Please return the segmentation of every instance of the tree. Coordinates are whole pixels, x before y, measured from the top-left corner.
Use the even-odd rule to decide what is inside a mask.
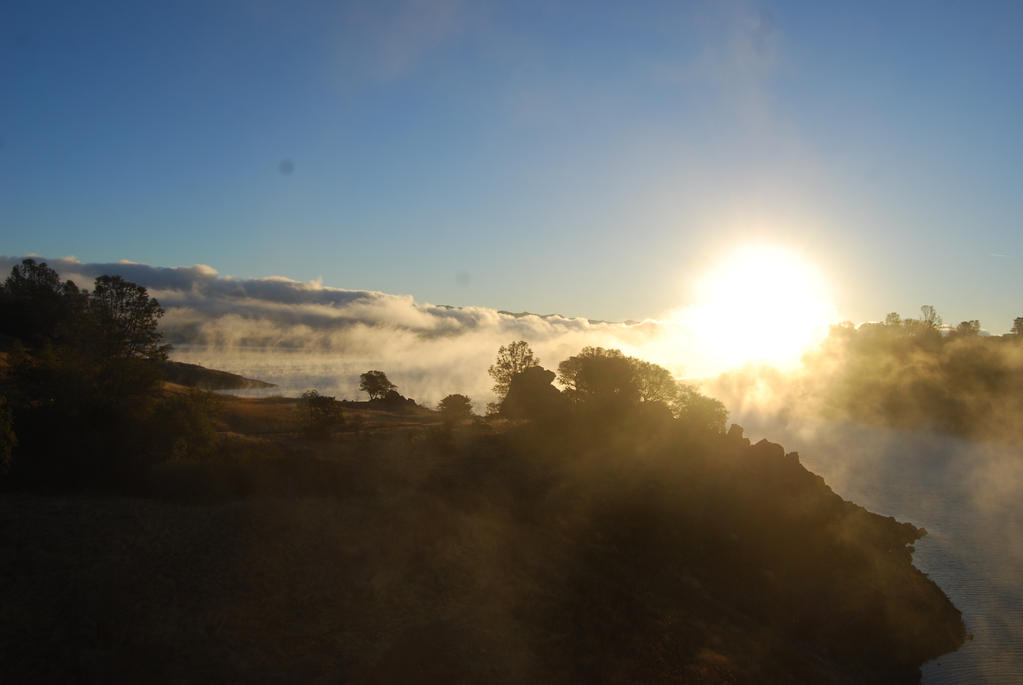
[[[558,380],[565,386],[570,397],[576,400],[599,397],[607,398],[614,397],[630,402],[659,403],[669,406],[675,399],[678,392],[677,383],[667,369],[647,361],[624,355],[620,350],[597,347],[586,347],[579,354],[564,361],[558,366]]]
[[[1023,337],[1023,317],[1015,317],[1011,330],[1012,334],[1018,337]]]
[[[679,383],[677,396],[673,408],[675,413],[679,420],[701,430],[723,434],[728,415],[727,409],[720,401],[704,395],[691,385]]]
[[[158,322],[164,311],[143,287],[112,275],[96,278],[94,292],[81,291],[71,282],[62,283],[51,268],[27,259],[12,270],[2,289],[3,322],[25,347],[12,356],[11,375],[18,391],[12,409],[19,444],[13,467],[16,476],[50,482],[82,483],[104,479],[115,482],[138,477],[153,461],[170,453],[172,429],[161,430],[185,414],[165,401],[162,411],[153,411],[168,346],[162,345]]]
[[[886,315],[884,323],[887,326],[896,327],[902,325],[902,320],[900,315],[896,312],[891,312]]]
[[[630,358],[638,391],[640,402],[658,402],[669,405],[675,400],[679,390],[677,382],[667,369],[655,364],[639,359]]]
[[[936,330],[942,326],[942,319],[937,313],[935,308],[931,305],[922,305],[921,308],[922,315],[921,322],[925,328],[932,330]]]
[[[587,346],[579,354],[561,362],[558,368],[558,381],[566,387],[567,394],[575,401],[583,401],[593,399],[618,399],[631,402],[639,399],[640,391],[631,358],[627,357],[619,350]]]
[[[89,299],[91,308],[100,321],[100,328],[104,333],[104,340],[107,354],[132,358],[142,358],[162,361],[166,359],[169,346],[161,345],[162,334],[157,330],[159,320],[164,313],[157,300],[148,296],[147,288],[118,277],[105,275],[97,278]]]
[[[438,408],[443,419],[447,422],[453,423],[471,417],[473,412],[470,398],[462,394],[449,394],[440,401]]]
[[[360,384],[359,389],[368,393],[371,400],[385,399],[390,391],[395,391],[397,386],[389,381],[384,372],[377,370],[370,370],[360,375]]]
[[[3,287],[6,292],[14,297],[25,299],[32,299],[41,295],[52,294],[60,294],[62,285],[58,274],[44,262],[38,263],[33,259],[27,258],[19,265],[12,267],[11,273],[6,280]]]
[[[0,331],[34,346],[48,342],[59,342],[70,334],[74,321],[84,311],[84,296],[72,281],[61,283],[58,273],[45,263],[38,263],[32,259],[24,259],[22,263],[13,267],[10,274],[0,288]]]
[[[495,382],[493,388],[499,402],[506,397],[513,377],[529,368],[539,366],[540,362],[535,356],[526,341],[520,340],[499,348],[495,363],[489,367],[488,372]]]
[[[980,331],[980,324],[979,320],[972,320],[968,321],[963,321],[956,326],[955,333],[958,336],[969,337],[978,336]]]

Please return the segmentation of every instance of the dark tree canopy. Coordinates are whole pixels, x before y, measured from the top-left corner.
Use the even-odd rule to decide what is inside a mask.
[[[31,345],[39,345],[46,341],[56,342],[69,336],[76,318],[80,318],[84,312],[86,302],[83,295],[72,281],[61,282],[58,274],[45,263],[38,263],[32,259],[25,259],[21,264],[14,266],[0,289],[0,331]]]
[[[626,357],[620,350],[597,347],[585,347],[579,354],[561,362],[558,368],[558,381],[565,386],[567,393],[572,400],[579,401],[615,398],[631,402],[639,399],[640,392],[632,358]]]
[[[507,395],[511,381],[513,377],[529,368],[539,366],[539,360],[533,353],[527,342],[523,340],[519,340],[500,347],[494,364],[487,371],[494,381],[493,389],[499,400],[503,400]]]
[[[96,281],[90,300],[100,321],[100,328],[106,333],[107,353],[116,356],[166,360],[167,347],[160,344],[162,336],[157,329],[159,319],[163,316],[164,311],[155,298],[149,297],[145,287],[126,281],[119,276],[100,276]]]
[[[638,359],[631,358],[633,370],[640,402],[658,402],[668,405],[672,404],[678,393],[678,384],[667,369],[653,363]]]
[[[359,389],[367,393],[371,400],[379,400],[387,398],[389,393],[396,390],[397,386],[389,381],[384,372],[377,370],[370,370],[360,375],[360,384]]]
[[[1016,317],[1013,322],[1011,333],[1019,337],[1023,337],[1023,317]]]
[[[723,403],[718,400],[701,394],[695,387],[679,382],[677,395],[673,407],[679,419],[701,430],[717,433],[724,433],[728,412]]]
[[[722,402],[701,394],[692,386],[677,382],[666,369],[650,362],[625,355],[619,350],[596,347],[586,347],[578,354],[562,362],[558,369],[558,379],[565,387],[565,395],[578,404],[594,403],[598,406],[613,407],[623,410],[630,405],[659,406],[669,409],[677,418],[699,430],[723,432],[727,412]]]
[[[117,276],[104,275],[95,279],[93,292],[81,291],[72,281],[61,282],[57,273],[46,264],[27,259],[14,267],[0,290],[0,309],[3,332],[34,346],[47,342],[70,346],[80,353],[86,352],[105,358],[137,358],[165,361],[168,346],[161,344],[162,335],[158,330],[158,323],[164,312],[155,298],[149,296],[146,288]]]
[[[158,392],[168,346],[162,345],[158,322],[164,311],[143,287],[116,276],[99,276],[92,292],[81,290],[69,281],[62,284],[57,273],[45,264],[27,259],[13,269],[0,290],[2,332],[21,343],[10,352],[10,378],[18,389],[10,404],[17,441],[12,468],[15,477],[38,481],[76,483],[107,476],[113,479],[136,477],[150,461],[166,455],[188,426],[191,398],[171,405]]]
[[[980,332],[980,324],[979,320],[970,320],[968,321],[963,321],[956,326],[955,333],[959,336],[977,336]]]
[[[673,402],[677,393],[676,382],[669,372],[661,366],[637,358],[625,356],[620,350],[597,347],[586,347],[578,354],[562,362],[558,368],[558,381],[564,385],[569,396],[576,401],[589,399],[614,397],[627,402],[661,403],[667,406]]]
[[[456,421],[469,418],[473,413],[471,400],[468,396],[461,394],[449,394],[440,401],[438,408],[443,418],[447,421]]]

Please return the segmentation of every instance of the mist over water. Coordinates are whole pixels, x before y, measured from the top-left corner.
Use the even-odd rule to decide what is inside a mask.
[[[799,453],[804,466],[823,477],[836,493],[873,511],[925,528],[929,533],[917,544],[913,562],[936,582],[963,613],[967,628],[974,637],[959,650],[924,666],[924,683],[1017,683],[1023,670],[1023,539],[1023,452],[1018,448],[986,444],[948,436],[848,423],[787,423],[760,412],[732,416],[754,441],[765,437]]]

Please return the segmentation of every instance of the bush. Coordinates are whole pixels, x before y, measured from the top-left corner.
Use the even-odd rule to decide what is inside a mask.
[[[450,394],[441,400],[438,407],[442,417],[446,422],[452,423],[470,418],[473,414],[471,401],[469,397],[461,394]]]
[[[303,393],[300,398],[299,403],[300,420],[303,433],[308,437],[316,439],[328,439],[333,432],[343,426],[344,422],[340,403],[332,396],[321,395],[317,390],[313,389]]]
[[[194,390],[189,393],[165,398],[155,405],[151,419],[153,435],[158,437],[154,445],[158,461],[167,460],[198,459],[207,457],[214,451],[217,441],[217,435],[213,422],[213,417],[218,409],[216,398],[211,393]]]

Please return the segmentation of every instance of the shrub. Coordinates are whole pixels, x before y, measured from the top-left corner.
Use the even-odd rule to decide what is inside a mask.
[[[442,399],[438,407],[443,419],[448,422],[455,422],[469,418],[473,415],[471,399],[463,394],[450,394]]]
[[[300,420],[303,432],[308,438],[323,439],[329,438],[334,431],[343,426],[344,422],[340,403],[332,396],[324,396],[314,389],[303,393],[300,398],[299,403]]]

